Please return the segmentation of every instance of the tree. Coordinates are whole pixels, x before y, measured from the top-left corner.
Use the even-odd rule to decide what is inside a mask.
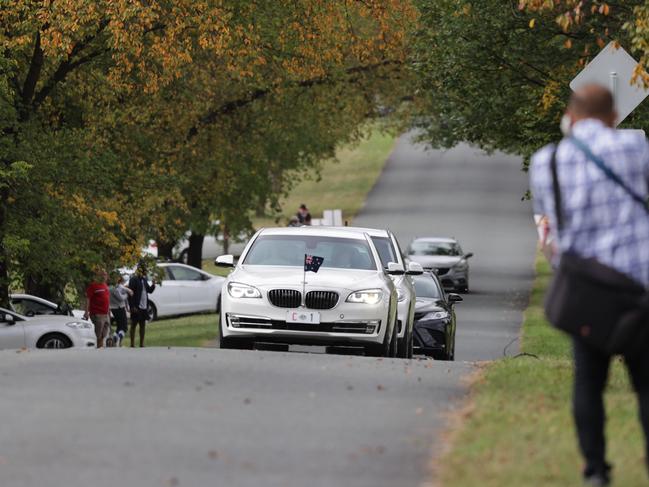
[[[498,149],[522,155],[527,159],[539,147],[560,138],[558,124],[569,94],[569,82],[599,50],[608,39],[602,36],[606,33],[626,45],[631,42],[623,26],[629,19],[625,16],[611,17],[591,16],[564,28],[556,23],[556,10],[520,11],[516,2],[465,0],[441,0],[433,3],[420,2],[421,28],[416,38],[414,64],[420,83],[416,109],[418,125],[423,131],[423,138],[435,146],[450,147],[461,141],[473,143],[488,150]],[[625,125],[641,128],[648,119],[649,113],[644,107],[633,114]]]
[[[70,0],[35,2],[8,0],[0,4],[0,128],[3,133],[0,154],[0,304],[5,304],[11,277],[21,277],[27,287],[47,297],[60,297],[66,282],[82,283],[95,265],[111,266],[135,262],[146,236],[159,235],[171,242],[189,227],[200,227],[215,214],[226,215],[234,227],[244,209],[216,195],[223,191],[217,182],[232,175],[231,163],[238,150],[236,128],[255,129],[241,112],[293,89],[315,87],[404,61],[407,29],[416,14],[409,2],[279,0],[275,2],[191,0],[132,2]],[[254,168],[272,159],[267,152],[249,148]],[[258,178],[231,179],[235,186],[254,179],[254,190],[268,191]],[[291,159],[308,165],[317,152]],[[225,127],[232,131],[227,139],[218,132]],[[206,188],[201,194],[191,192],[193,186]],[[251,138],[268,148],[258,136]]]

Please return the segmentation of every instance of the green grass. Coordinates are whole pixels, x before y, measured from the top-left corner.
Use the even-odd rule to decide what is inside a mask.
[[[572,369],[569,340],[551,327],[543,318],[542,300],[549,281],[550,269],[546,262],[539,259],[538,272],[529,307],[525,315],[522,334],[522,352],[535,355],[500,360],[489,364],[473,389],[472,403],[468,409],[459,430],[454,432],[452,447],[441,460],[439,473],[441,484],[445,487],[569,486],[580,485],[581,458],[578,451],[570,410],[571,401]],[[612,372],[606,397],[608,420],[609,457],[614,464],[615,485],[623,486],[639,486],[648,484],[643,458],[644,454],[641,430],[637,416],[637,407],[623,365],[616,359]]]
[[[218,334],[218,325],[219,319],[217,314],[212,313],[169,319],[162,319],[147,324],[146,333],[145,346],[204,347],[209,341],[215,340]],[[123,344],[129,344],[128,337]],[[136,334],[136,346],[139,339]]]
[[[369,192],[376,182],[395,143],[395,136],[381,132],[377,127],[369,131],[368,136],[357,144],[339,149],[335,159],[323,162],[320,180],[310,179],[299,182],[288,196],[281,201],[282,212],[278,224],[271,218],[258,218],[254,220],[255,227],[286,225],[291,216],[295,214],[300,204],[305,203],[309,208],[313,218],[321,218],[324,209],[342,209],[343,219],[351,221],[362,207]]]

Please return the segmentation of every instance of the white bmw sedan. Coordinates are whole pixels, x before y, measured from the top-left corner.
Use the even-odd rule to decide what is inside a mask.
[[[395,356],[397,341],[397,292],[389,272],[404,272],[395,265],[385,271],[373,242],[368,235],[321,227],[263,229],[256,233],[248,244],[235,268],[225,281],[222,293],[220,337],[220,348],[252,348],[255,342],[269,342],[287,344],[364,347],[366,354],[376,356]],[[306,255],[312,263],[323,259],[317,272],[305,271]],[[229,255],[216,258],[217,265],[233,266],[233,257]]]
[[[92,322],[70,316],[60,315],[38,315],[30,318],[0,307],[0,349],[41,348],[94,348],[96,344],[96,338]]]

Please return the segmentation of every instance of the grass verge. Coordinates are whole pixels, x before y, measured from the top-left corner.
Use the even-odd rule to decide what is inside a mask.
[[[204,346],[206,343],[215,339],[218,333],[218,325],[219,319],[217,314],[213,313],[209,313],[169,319],[163,319],[147,324],[145,345],[151,346],[198,347]],[[124,343],[128,345],[128,337]],[[139,339],[136,336],[136,346]]]
[[[474,386],[471,407],[459,430],[454,433],[452,447],[439,462],[439,483],[445,487],[571,486],[580,485],[581,458],[578,451],[571,413],[572,366],[569,340],[545,321],[542,302],[549,280],[551,271],[545,260],[539,258],[537,264],[538,275],[533,290],[530,305],[526,312],[522,332],[521,351],[529,355],[499,360],[488,365],[481,380]],[[623,365],[617,358],[612,369],[606,399],[609,420],[607,433],[610,459],[615,465],[614,473],[615,485],[636,486],[647,485],[641,429],[637,416],[637,405]]]

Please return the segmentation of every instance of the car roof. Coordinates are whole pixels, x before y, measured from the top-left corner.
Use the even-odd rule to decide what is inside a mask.
[[[260,230],[260,235],[288,235],[302,236],[306,235],[321,236],[340,238],[352,238],[360,240],[364,240],[364,233],[360,231],[352,231],[346,230],[347,227],[310,226],[304,226],[302,227],[288,227],[266,228]]]
[[[350,232],[363,234],[367,234],[371,236],[385,237],[389,237],[389,231],[386,229],[381,229],[361,227],[348,226],[344,227],[327,227],[344,232]]]
[[[450,243],[457,243],[457,240],[453,238],[443,237],[418,237],[414,239],[413,238],[413,242],[419,241],[420,242],[428,242],[435,243],[439,242]]]
[[[28,294],[18,293],[13,293],[9,295],[10,299],[30,299],[39,302],[43,304],[50,305],[56,307],[57,307],[57,304],[43,298],[36,296]]]

